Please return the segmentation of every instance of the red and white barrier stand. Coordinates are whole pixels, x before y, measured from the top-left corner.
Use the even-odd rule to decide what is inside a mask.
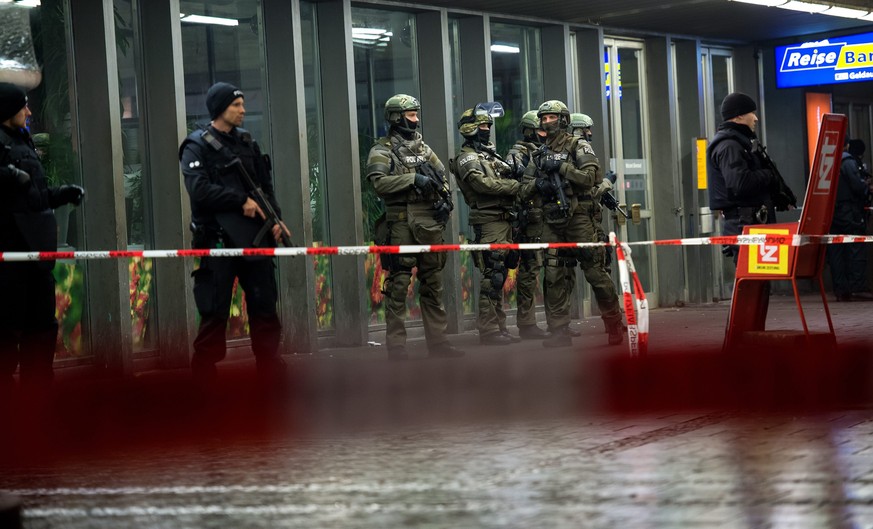
[[[619,242],[614,232],[610,232],[610,243],[616,250],[622,296],[627,322],[628,344],[631,357],[646,357],[648,348],[649,320],[648,305],[644,290],[631,258],[631,250],[627,243]],[[633,294],[631,290],[631,283],[633,287]]]

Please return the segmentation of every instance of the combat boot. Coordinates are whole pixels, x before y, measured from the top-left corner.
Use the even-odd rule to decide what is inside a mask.
[[[544,339],[550,337],[551,335],[549,331],[541,329],[536,325],[527,325],[518,327],[519,333],[520,338],[525,340],[534,339]]]
[[[482,335],[480,333],[480,345],[509,345],[515,342],[514,341],[513,338],[503,335],[499,330],[494,332]]]
[[[626,328],[620,320],[610,325],[609,329],[608,340],[608,345],[617,345],[621,344],[623,340],[624,332]]]
[[[387,353],[388,360],[395,361],[403,361],[408,359],[408,354],[405,346],[401,345],[395,346],[389,346]]]
[[[465,356],[465,351],[457,348],[448,342],[444,342],[428,346],[428,356],[432,358],[457,358]]]
[[[569,332],[569,328],[565,326],[551,331],[551,336],[543,341],[542,345],[549,348],[556,347],[567,347],[572,345],[572,340]]]
[[[522,341],[522,338],[511,334],[508,330],[504,329],[499,333],[503,336],[509,339],[513,343],[518,343]]]

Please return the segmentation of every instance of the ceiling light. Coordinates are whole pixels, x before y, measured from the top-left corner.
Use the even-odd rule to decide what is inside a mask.
[[[830,8],[830,6],[821,4],[810,3],[797,0],[791,0],[788,2],[779,6],[781,8],[804,12],[811,13],[820,13]]]
[[[503,53],[520,53],[520,49],[518,46],[514,46],[501,44],[493,44],[489,47],[492,52]]]
[[[854,9],[836,6],[832,6],[831,8],[821,13],[823,14],[848,18],[862,18],[867,15],[867,11],[865,10]]]
[[[29,7],[27,8],[40,7],[40,0],[19,0],[14,4],[21,7]]]
[[[860,19],[863,20],[873,21],[873,12],[869,13],[869,14],[857,17]]]
[[[764,6],[771,7],[779,6],[785,3],[788,0],[732,0],[732,1],[745,3]]]
[[[190,15],[180,14],[181,19],[183,22],[203,24],[214,25],[229,26],[231,27],[239,25],[239,21],[236,19],[208,16],[198,15]]]

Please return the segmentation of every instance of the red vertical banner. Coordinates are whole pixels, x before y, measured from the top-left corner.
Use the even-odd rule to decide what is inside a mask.
[[[825,93],[806,92],[806,124],[808,139],[807,143],[808,159],[811,168],[814,160],[815,151],[818,141],[818,135],[822,119],[824,115],[832,111],[831,94]]]

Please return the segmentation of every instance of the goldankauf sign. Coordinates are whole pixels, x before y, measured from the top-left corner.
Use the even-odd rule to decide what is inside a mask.
[[[776,79],[777,87],[782,88],[852,82],[873,80],[873,33],[861,34],[831,38],[825,40],[780,46],[775,49],[777,70]]]

